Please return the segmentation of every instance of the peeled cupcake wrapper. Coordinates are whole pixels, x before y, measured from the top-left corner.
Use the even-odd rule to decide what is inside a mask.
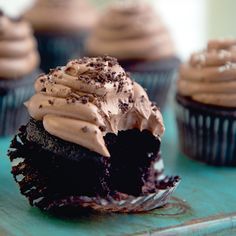
[[[171,195],[177,187],[180,181],[178,177],[169,177],[165,176],[163,180],[158,181],[165,183],[165,189],[159,189],[157,192],[137,197],[129,195],[124,195],[122,200],[118,200],[112,197],[107,198],[95,197],[77,196],[73,196],[55,201],[48,206],[45,210],[52,210],[53,208],[62,207],[68,206],[89,208],[97,211],[104,212],[130,213],[141,212],[149,211],[165,205],[168,201]]]
[[[213,165],[223,165],[236,166],[236,146],[235,142],[236,132],[236,120],[235,109],[219,108],[198,103],[186,98],[177,95],[176,111],[178,128],[180,136],[180,145],[183,153],[193,159]]]
[[[12,173],[16,181],[20,187],[21,193],[27,197],[32,205],[36,206],[43,210],[52,211],[55,209],[66,207],[81,207],[103,212],[125,212],[127,213],[148,211],[162,206],[166,204],[170,196],[176,188],[180,181],[180,177],[170,177],[163,175],[164,166],[161,157],[154,167],[158,170],[159,175],[157,177],[157,187],[156,192],[137,197],[121,193],[117,193],[117,195],[104,198],[98,196],[94,197],[82,196],[71,196],[54,199],[45,198],[44,194],[48,187],[44,184],[44,178],[33,168],[26,162],[24,157],[19,158],[21,150],[24,145],[24,126],[13,141],[12,149],[9,154],[12,162]]]

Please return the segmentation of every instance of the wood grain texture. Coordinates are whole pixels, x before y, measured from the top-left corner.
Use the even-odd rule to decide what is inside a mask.
[[[43,236],[96,235],[156,235],[234,235],[236,228],[236,172],[235,168],[220,168],[208,166],[191,160],[181,155],[178,149],[178,139],[174,122],[173,114],[170,110],[165,114],[166,134],[162,144],[162,154],[165,161],[166,170],[167,174],[181,175],[182,181],[178,189],[169,204],[163,208],[143,214],[127,215],[129,214],[108,214],[104,215],[96,213],[85,214],[75,217],[55,217],[44,213],[35,208],[30,207],[26,199],[20,195],[19,191],[10,173],[10,165],[9,161],[6,157],[6,151],[9,145],[10,138],[0,138],[0,235],[19,236]]]

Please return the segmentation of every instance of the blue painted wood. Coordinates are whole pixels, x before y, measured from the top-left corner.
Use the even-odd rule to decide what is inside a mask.
[[[47,214],[43,213],[37,209],[29,206],[25,198],[21,196],[17,187],[10,174],[10,164],[6,156],[6,151],[9,145],[10,138],[0,139],[0,235],[25,236],[36,236],[40,235],[49,236],[55,235],[59,236],[80,235],[144,235],[232,235],[236,235],[236,168],[223,168],[211,167],[191,160],[180,154],[178,148],[178,138],[174,124],[174,119],[172,111],[168,111],[165,115],[166,133],[162,145],[162,152],[166,167],[166,172],[170,174],[178,174],[182,176],[182,181],[179,187],[169,205],[164,208],[160,209],[144,214],[127,215],[127,214],[94,214],[79,216],[75,218],[57,218]]]

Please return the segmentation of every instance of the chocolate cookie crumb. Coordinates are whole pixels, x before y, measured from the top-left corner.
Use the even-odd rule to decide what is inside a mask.
[[[88,132],[88,127],[86,126],[85,125],[82,129],[83,132],[86,133]]]

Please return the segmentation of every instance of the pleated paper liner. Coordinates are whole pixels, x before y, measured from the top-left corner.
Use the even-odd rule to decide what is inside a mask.
[[[150,62],[146,61],[121,61],[121,65],[125,68],[125,70],[131,73],[131,77],[143,87],[147,90],[148,95],[151,101],[155,102],[162,111],[166,103],[168,97],[168,93],[174,80],[175,80],[176,74],[180,61],[177,57],[173,57],[173,58]]]
[[[143,73],[139,72],[132,72],[131,74],[133,79],[145,88],[148,94],[150,100],[156,103],[156,105],[160,108],[161,112],[164,108],[168,98],[168,94],[171,87],[172,82],[173,82],[175,77],[176,71],[172,70],[174,71],[164,72],[158,72],[160,73],[154,72],[147,72]]]
[[[5,81],[0,81],[0,136],[5,136],[14,134],[22,124],[26,122],[29,118],[28,113],[23,103],[33,95],[34,91],[34,82],[40,72],[37,69],[34,73],[21,79]]]
[[[87,33],[82,33],[82,32],[78,34],[71,34],[65,35],[45,33],[35,33],[35,36],[38,42],[38,48],[41,58],[41,69],[46,73],[47,73],[52,69],[57,67],[58,66],[64,66],[71,59],[75,59],[84,56],[84,41],[87,35]]]
[[[202,104],[177,94],[176,100],[177,102],[176,107],[178,128],[180,140],[180,146],[183,153],[193,159],[213,165],[220,166],[236,166],[236,109],[232,109]]]
[[[111,196],[106,198],[98,197],[76,196],[71,196],[66,198],[51,202],[44,210],[52,210],[59,207],[78,207],[89,208],[97,211],[104,212],[130,213],[146,212],[163,206],[169,201],[171,195],[177,187],[179,183],[179,177],[168,177],[166,176],[163,180],[158,182],[160,186],[163,185],[163,189],[157,189],[155,193],[148,194],[137,197],[120,193],[115,196]]]
[[[155,191],[153,191],[144,195],[137,197],[118,192],[111,196],[104,197],[100,196],[93,197],[87,196],[59,196],[56,194],[52,194],[48,193],[47,184],[48,179],[40,174],[38,170],[34,168],[24,156],[24,145],[26,137],[24,131],[25,127],[22,127],[20,132],[13,141],[11,146],[11,150],[9,153],[12,163],[12,172],[15,179],[20,187],[21,193],[27,197],[31,205],[39,207],[41,210],[50,211],[60,208],[70,207],[75,208],[87,208],[103,212],[127,212],[127,213],[148,211],[164,205],[168,202],[170,196],[176,188],[180,181],[179,177],[169,177],[164,175],[163,172],[164,166],[161,158],[155,163],[155,167],[158,173]],[[29,143],[28,149],[34,148]]]

